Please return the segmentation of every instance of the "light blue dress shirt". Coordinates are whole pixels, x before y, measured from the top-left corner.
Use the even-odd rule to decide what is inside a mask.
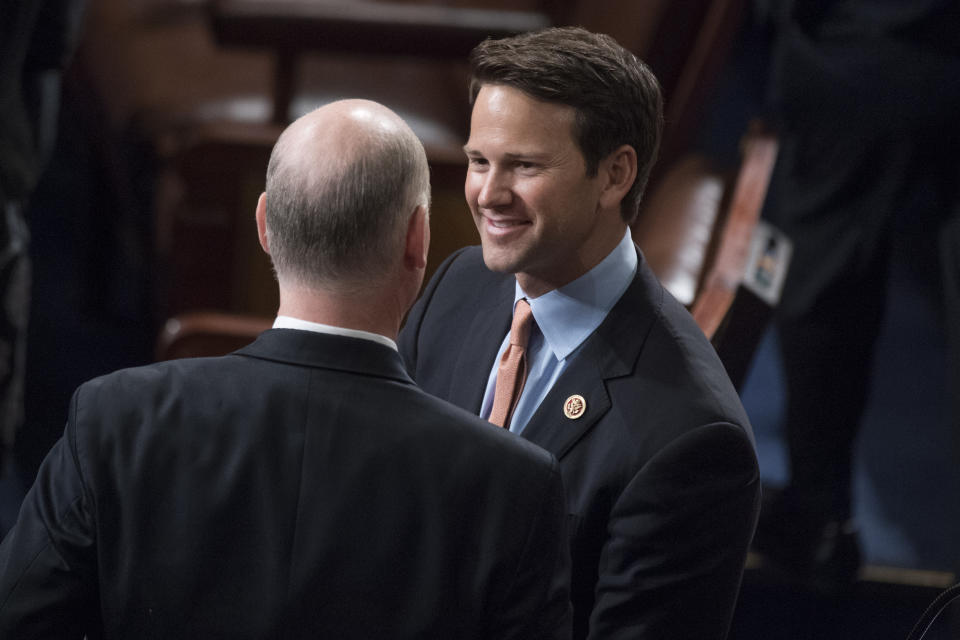
[[[531,333],[527,349],[528,374],[526,382],[510,423],[510,430],[516,433],[521,432],[555,382],[573,359],[586,339],[597,329],[626,290],[635,276],[638,260],[629,227],[622,240],[613,251],[589,272],[564,286],[536,298],[529,298],[517,283],[514,304],[522,298],[527,298],[535,321]],[[503,352],[508,344],[508,332],[493,363],[480,412],[481,417],[488,419],[492,408],[498,365]]]

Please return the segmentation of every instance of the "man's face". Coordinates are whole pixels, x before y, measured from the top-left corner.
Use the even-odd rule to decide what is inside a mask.
[[[573,138],[574,111],[572,107],[537,100],[516,89],[500,85],[486,85],[481,88],[473,107],[470,136],[465,148],[469,163],[465,185],[465,195],[481,238],[484,261],[490,270],[515,273],[521,286],[528,295],[535,297],[568,283],[592,268],[612,250],[622,237],[625,229],[617,210],[602,210],[598,199],[605,183],[601,177],[587,178],[584,158]]]

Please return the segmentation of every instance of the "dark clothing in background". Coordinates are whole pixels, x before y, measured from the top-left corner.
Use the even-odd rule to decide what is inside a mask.
[[[794,252],[778,313],[778,326],[787,385],[787,433],[791,470],[790,491],[808,513],[821,513],[841,522],[851,516],[851,475],[853,450],[868,391],[873,349],[882,321],[893,233],[903,224],[945,229],[957,215],[960,147],[960,6],[955,0],[885,1],[820,1],[768,4],[778,23],[770,86],[772,111],[779,120],[781,149],[766,216],[794,240]],[[957,305],[957,236],[942,235],[942,291],[948,307]],[[919,260],[936,261],[941,254],[935,240],[917,250]],[[947,325],[960,323],[956,316]]]
[[[45,166],[55,138],[60,91],[60,77],[79,36],[83,5],[82,0],[0,0],[0,158],[0,474],[8,461],[15,435],[23,419],[23,383],[30,288],[29,234],[25,211],[30,196]]]

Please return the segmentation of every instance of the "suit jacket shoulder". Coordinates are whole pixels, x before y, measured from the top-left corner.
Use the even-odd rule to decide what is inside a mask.
[[[601,325],[579,349],[526,426],[523,436],[557,456],[564,476],[570,525],[575,638],[723,637],[729,625],[758,506],[759,479],[749,420],[712,346],[684,308],[658,282],[640,254],[636,277]],[[477,247],[453,255],[437,273],[412,311],[401,336],[401,348],[410,373],[425,390],[478,413],[486,380],[500,343],[509,328],[514,277],[487,271]],[[577,395],[586,408],[575,420],[563,413],[567,400]]]
[[[74,395],[65,434],[44,462],[14,528],[0,546],[0,637],[78,637],[101,629],[106,637],[363,638],[443,637],[482,638],[568,637],[568,552],[565,546],[562,481],[552,455],[425,393],[412,383],[395,351],[370,341],[289,330],[270,330],[250,346],[226,357],[175,361],[117,372],[82,385]]]

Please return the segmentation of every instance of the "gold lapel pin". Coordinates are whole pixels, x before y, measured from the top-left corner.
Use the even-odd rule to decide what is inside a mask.
[[[580,418],[585,413],[586,407],[586,402],[583,396],[574,394],[568,397],[564,404],[563,410],[566,418],[574,420]]]

